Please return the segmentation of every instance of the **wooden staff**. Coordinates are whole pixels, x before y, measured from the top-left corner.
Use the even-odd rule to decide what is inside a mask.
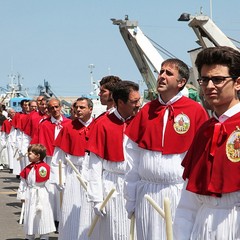
[[[170,203],[169,198],[164,198],[164,210],[160,208],[156,202],[148,195],[146,193],[145,197],[150,203],[153,207],[164,219],[166,223],[166,234],[167,240],[173,240],[172,220],[171,214]]]
[[[72,168],[76,174],[76,176],[78,179],[80,183],[87,192],[87,186],[84,180],[83,180],[81,175],[78,170],[71,161],[68,157],[65,157],[66,160]]]
[[[62,160],[59,160],[59,186],[62,187]],[[62,191],[60,191],[60,208],[62,205],[63,194]]]
[[[102,203],[100,207],[100,211],[104,209],[102,208],[104,208],[111,197],[115,190],[115,188],[113,188],[108,194],[107,196]],[[90,237],[92,233],[99,218],[98,214],[97,216],[96,214],[89,229],[88,236],[89,237]]]
[[[135,217],[134,212],[131,217],[130,230],[130,240],[134,240],[134,231],[135,221]]]
[[[17,158],[18,161],[22,160],[24,157],[28,155],[28,153],[24,153],[26,154],[23,154]]]
[[[166,227],[166,231],[167,239],[169,240],[173,240],[173,236],[172,221],[171,213],[170,204],[169,198],[164,198],[164,209],[165,215]]]
[[[25,207],[25,202],[22,202],[22,205],[20,217],[19,224],[22,224],[23,222],[24,213]]]
[[[149,195],[145,194],[145,197],[157,212],[165,219],[165,214],[163,209],[158,206],[158,205]]]
[[[16,149],[14,154],[13,157],[16,157],[18,150],[19,149]]]

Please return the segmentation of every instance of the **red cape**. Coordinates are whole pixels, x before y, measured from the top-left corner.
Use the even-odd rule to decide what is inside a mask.
[[[35,131],[36,131],[41,120],[47,118],[48,116],[49,115],[43,114],[40,112],[36,111],[32,111],[29,115],[29,116],[26,122],[25,126],[23,130],[25,134],[26,134],[32,138],[33,138]]]
[[[63,150],[65,152],[74,156],[84,156],[86,151],[86,147],[87,143],[86,136],[88,132],[92,125],[93,125],[94,121],[92,121],[90,125],[86,127],[77,119],[74,120],[65,124],[63,128],[58,135],[58,136],[55,141],[54,145],[59,148]]]
[[[20,176],[26,180],[29,174],[29,173],[33,167],[35,168],[36,178],[36,182],[44,182],[48,180],[50,176],[50,166],[46,163],[42,161],[38,163],[32,163],[27,166],[21,171]]]
[[[228,193],[240,190],[240,161],[236,162],[230,161],[227,155],[227,144],[229,135],[239,126],[240,113],[238,113],[226,120],[221,126],[220,134],[216,143],[216,148],[214,152],[214,157],[211,153],[213,138],[214,127],[217,122],[218,121],[213,118],[206,122],[199,130],[187,154],[182,163],[185,168],[183,174],[183,178],[188,180],[187,190],[200,194],[216,196],[220,197],[222,193]]]
[[[31,141],[31,144],[34,144],[39,143],[43,145],[47,148],[47,156],[52,156],[54,151],[54,144],[55,128],[56,124],[51,122],[50,117],[46,119],[45,119],[39,124],[38,129],[36,133]],[[63,117],[63,120],[61,124],[63,127],[68,121],[72,121],[71,120],[65,117]]]
[[[112,114],[105,115],[98,119],[91,129],[90,134],[91,132],[88,142],[87,150],[99,156],[103,159],[116,162],[124,161],[123,146],[123,138],[124,130],[129,121],[125,122],[125,123],[120,120],[116,117],[114,113],[110,113]]]
[[[23,130],[26,124],[26,122],[29,116],[29,114],[20,112],[16,113],[12,120],[12,124],[14,128],[19,129],[20,131],[24,131]]]
[[[18,112],[17,112],[13,118],[12,121],[12,126],[17,129],[20,128],[20,114],[22,113]]]
[[[9,134],[11,130],[12,126],[12,120],[7,119],[5,120],[4,121],[2,125],[1,131],[7,133],[5,134]]]
[[[148,103],[143,107],[130,124],[126,131],[126,135],[132,140],[137,143],[139,147],[153,151],[159,151],[163,154],[177,154],[182,153],[188,150],[195,134],[198,128],[208,119],[208,115],[202,106],[194,101],[186,97],[182,97],[172,104],[171,107],[166,127],[164,138],[164,146],[162,146],[163,131],[163,117],[167,106],[161,104],[158,100],[154,100]],[[190,121],[190,125],[188,131],[184,133],[179,133],[175,131],[174,126],[174,119],[182,114],[186,115]]]

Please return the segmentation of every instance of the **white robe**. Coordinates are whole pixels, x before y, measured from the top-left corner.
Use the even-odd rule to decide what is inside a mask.
[[[12,157],[12,160],[9,160],[13,162],[13,174],[15,175],[19,175],[21,171],[20,161],[18,160],[17,160],[19,156],[19,146],[18,142],[22,142],[21,141],[19,134],[19,130],[13,127],[12,127],[10,132],[9,135],[8,139],[9,143],[11,146],[13,150],[13,152],[11,156],[9,157]]]
[[[0,164],[6,165],[8,166],[10,165],[8,159],[7,143],[7,140],[8,134],[5,133],[7,132],[0,132]]]
[[[175,210],[179,201],[183,184],[182,174],[183,170],[181,163],[186,153],[178,154],[161,155],[161,152],[146,150],[138,147],[136,143],[135,143],[125,136],[124,142],[125,150],[125,158],[129,163],[129,170],[126,176],[124,191],[124,194],[127,201],[126,208],[129,213],[133,212],[135,213],[137,237],[138,240],[162,240],[166,239],[165,222],[163,219],[144,197],[146,193],[163,209],[164,198],[168,197],[170,200],[172,219],[174,219],[175,214]]]
[[[81,186],[79,181],[76,176],[76,174],[73,170],[71,166],[66,162],[66,178],[63,195],[63,199],[61,211],[61,215],[59,225],[59,240],[87,240],[89,239],[87,235],[92,219],[93,214],[92,209],[92,204],[87,201],[87,193],[85,189]],[[88,180],[88,167],[89,157],[86,153],[86,157],[79,157],[67,154],[67,156],[78,170],[86,184]],[[59,155],[59,151],[65,153],[57,147],[55,150],[54,156]]]
[[[173,227],[174,231],[174,240],[183,240],[187,239],[194,240],[240,240],[240,191],[235,192],[227,194],[223,194],[221,198],[196,194],[188,191],[184,189],[182,192],[182,196],[176,211],[176,216]]]
[[[26,180],[22,178],[19,186],[17,199],[25,199],[24,227],[25,234],[30,235],[38,234],[41,235],[50,233],[55,231],[55,227],[54,223],[53,214],[50,204],[49,199],[49,194],[46,185],[49,183],[47,182],[36,183],[35,179],[36,177],[35,169],[32,168]]]
[[[127,213],[125,209],[125,204],[126,202],[123,195],[124,179],[127,167],[127,161],[118,162],[114,162],[105,160],[90,152],[89,169],[89,173],[88,196],[90,201],[95,202],[101,202],[114,187],[116,190],[112,197],[108,202],[106,206],[106,215],[100,218],[98,222],[94,231],[99,231],[99,235],[95,240],[128,240],[130,231],[130,221],[127,216]]]

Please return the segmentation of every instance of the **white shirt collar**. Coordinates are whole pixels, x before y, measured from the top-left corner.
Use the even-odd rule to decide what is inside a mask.
[[[78,119],[80,123],[81,123],[86,127],[90,125],[90,124],[93,120],[92,116],[87,122],[84,122],[80,119]]]
[[[158,95],[158,99],[161,104],[164,105],[170,105],[177,101],[178,100],[183,96],[181,92],[180,92],[176,95],[166,103],[162,100],[160,95]]]
[[[117,118],[123,122],[124,122],[130,118],[131,118],[131,116],[126,119],[123,118],[118,111],[116,107],[113,112]]]
[[[61,116],[60,115],[60,119],[56,120],[58,119],[56,119],[52,116],[51,115],[51,119],[50,119],[53,124],[54,122],[54,124],[58,122],[62,122],[63,121],[63,117]]]
[[[115,109],[117,108],[113,107],[107,110],[108,114],[110,114],[115,111]]]
[[[240,102],[238,103],[229,109],[220,116],[219,115],[219,119],[216,115],[214,111],[213,116],[213,117],[217,119],[218,121],[222,123],[228,119],[229,118],[238,113],[240,109]]]

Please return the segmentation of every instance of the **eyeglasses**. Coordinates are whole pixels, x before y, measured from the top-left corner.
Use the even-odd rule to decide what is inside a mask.
[[[201,77],[198,79],[197,80],[200,86],[207,86],[209,81],[211,80],[214,85],[218,85],[223,83],[227,78],[232,78],[230,79],[234,80],[238,77],[234,76],[213,76],[211,77]]]

